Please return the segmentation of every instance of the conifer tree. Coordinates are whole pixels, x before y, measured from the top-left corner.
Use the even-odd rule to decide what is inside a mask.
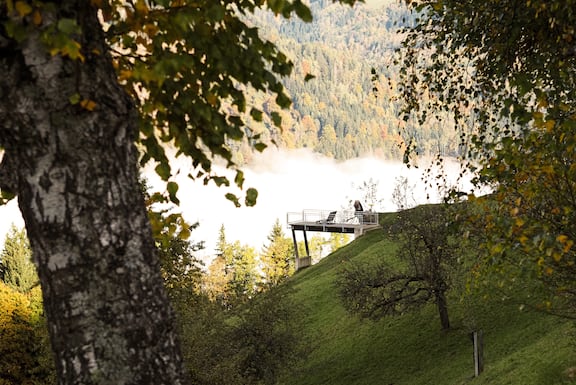
[[[0,261],[2,274],[2,280],[13,289],[22,292],[28,292],[32,287],[38,283],[38,278],[35,267],[32,261],[30,245],[24,229],[19,229],[13,224],[5,239],[4,248],[0,257]]]
[[[268,237],[269,245],[264,250],[262,256],[262,267],[264,278],[269,285],[276,285],[292,275],[294,271],[294,249],[292,240],[286,237],[283,231],[280,221],[277,218]]]
[[[216,256],[209,269],[210,275],[207,279],[207,285],[211,297],[221,299],[227,306],[236,301],[241,301],[252,296],[256,292],[258,284],[257,264],[256,251],[251,247],[241,244],[239,240],[231,243],[226,240],[225,227],[223,224],[220,229],[216,249]]]
[[[226,256],[226,271],[230,278],[227,285],[227,289],[236,300],[241,301],[250,298],[256,293],[259,282],[258,278],[256,254],[254,248],[241,244],[240,241],[236,241],[229,245],[229,252]]]

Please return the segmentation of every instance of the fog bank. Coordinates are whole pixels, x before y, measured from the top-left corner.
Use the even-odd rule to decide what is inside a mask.
[[[349,209],[349,200],[362,199],[362,193],[356,188],[371,179],[377,183],[378,197],[382,202],[377,211],[388,212],[397,210],[391,200],[397,177],[403,176],[408,178],[410,184],[416,186],[414,196],[418,204],[440,201],[435,191],[426,189],[422,177],[423,170],[430,164],[422,160],[420,168],[408,168],[400,162],[394,162],[368,157],[339,162],[304,149],[292,150],[283,150],[271,148],[255,156],[251,164],[244,168],[245,176],[244,188],[255,187],[259,193],[256,206],[237,208],[223,196],[233,188],[217,187],[212,182],[205,187],[201,181],[193,181],[186,177],[189,172],[190,162],[183,159],[177,159],[174,164],[181,170],[176,179],[180,186],[178,196],[181,202],[180,209],[189,223],[199,222],[200,226],[192,232],[192,241],[205,241],[206,249],[199,254],[203,256],[212,256],[220,227],[224,224],[228,241],[238,240],[253,247],[259,252],[267,242],[267,238],[277,218],[285,225],[287,212],[300,212],[305,209],[334,210]],[[3,245],[5,236],[12,222],[23,227],[23,222],[15,201],[0,209],[0,245]],[[450,161],[445,165],[453,185],[459,172],[455,161]],[[149,170],[144,173],[153,186],[160,186],[158,177]],[[233,176],[228,170],[214,166],[214,173]],[[289,235],[289,229],[285,226],[285,234]],[[463,186],[465,192],[470,186]]]
[[[238,240],[259,250],[267,243],[267,238],[276,219],[286,226],[286,213],[291,212],[300,212],[305,209],[334,210],[352,209],[348,201],[362,198],[362,192],[358,190],[358,186],[371,179],[377,183],[378,197],[382,201],[377,210],[383,212],[397,211],[392,201],[392,193],[396,184],[396,177],[403,176],[409,179],[409,185],[415,185],[414,196],[417,203],[436,202],[440,200],[435,190],[426,189],[421,175],[430,162],[422,161],[419,168],[409,167],[400,162],[394,162],[373,158],[360,158],[339,162],[305,149],[291,150],[267,149],[264,153],[256,155],[251,164],[244,168],[245,180],[244,188],[255,187],[259,193],[256,206],[237,208],[223,196],[231,189],[223,187],[219,188],[211,184],[206,186],[183,177],[178,180],[180,185],[179,196],[184,217],[190,222],[199,222],[200,226],[192,234],[194,240],[202,240],[206,242],[205,254],[212,255],[220,226],[224,224],[228,241]],[[455,161],[446,161],[446,167],[451,185],[455,185],[459,169]],[[185,162],[179,161],[183,176],[188,173]],[[214,172],[226,174],[226,170],[215,166]],[[289,235],[289,229],[285,226],[285,232]]]

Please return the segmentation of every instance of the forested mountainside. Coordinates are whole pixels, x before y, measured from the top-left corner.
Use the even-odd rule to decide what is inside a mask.
[[[310,5],[314,18],[313,22],[305,23],[297,19],[288,20],[265,13],[259,13],[250,20],[269,39],[277,44],[295,64],[294,74],[283,81],[293,102],[289,110],[278,112],[282,118],[282,132],[272,129],[270,105],[261,95],[251,95],[249,101],[264,106],[264,124],[248,120],[250,129],[286,148],[310,148],[317,152],[338,159],[345,159],[367,155],[373,155],[388,159],[400,159],[402,152],[402,141],[412,138],[420,154],[440,153],[455,156],[458,150],[458,140],[452,128],[439,122],[421,126],[412,119],[405,121],[402,116],[400,103],[395,99],[399,68],[394,62],[395,51],[400,48],[402,39],[399,28],[415,19],[402,4],[395,0],[374,0],[351,7],[335,4],[330,0],[311,0]],[[239,163],[250,160],[250,147],[245,143],[237,148]],[[373,68],[378,72],[378,82],[373,82],[371,72]],[[306,75],[314,75],[313,79],[305,81]],[[375,94],[374,85],[378,90]]]

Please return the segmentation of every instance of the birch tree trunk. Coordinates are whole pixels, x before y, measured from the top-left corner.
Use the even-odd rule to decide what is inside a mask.
[[[58,3],[58,11],[43,14],[43,24],[54,23],[60,17],[74,18],[83,30],[78,38],[86,61],[73,60],[59,55],[51,56],[42,44],[38,32],[29,33],[22,42],[13,41],[0,27],[0,145],[5,151],[0,170],[0,188],[17,194],[39,274],[50,335],[60,384],[183,384],[182,363],[171,310],[164,291],[143,197],[138,181],[137,154],[134,141],[137,131],[135,110],[132,103],[118,83],[96,13],[89,2],[67,0]],[[88,108],[70,102],[73,94],[96,103]],[[0,23],[7,19],[5,7],[0,0]]]

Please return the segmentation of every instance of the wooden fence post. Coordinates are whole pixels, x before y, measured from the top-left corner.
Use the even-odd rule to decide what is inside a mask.
[[[484,368],[483,349],[483,334],[482,330],[478,331],[474,331],[472,334],[473,347],[474,355],[474,359],[475,377],[478,377]]]

